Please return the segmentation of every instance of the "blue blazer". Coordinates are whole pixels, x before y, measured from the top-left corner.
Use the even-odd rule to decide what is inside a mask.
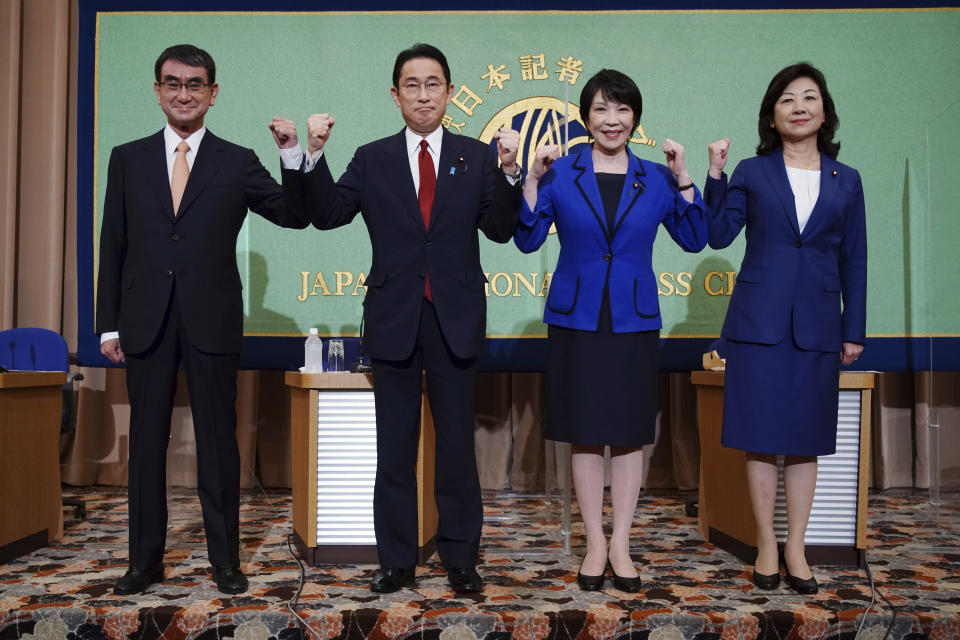
[[[658,290],[652,266],[652,250],[658,227],[662,223],[679,246],[690,253],[702,250],[707,241],[707,222],[700,193],[695,189],[695,200],[689,204],[677,191],[675,178],[666,166],[639,159],[628,150],[628,168],[613,227],[608,229],[592,161],[592,149],[588,146],[577,154],[558,158],[540,180],[535,211],[531,211],[524,199],[514,241],[521,252],[530,253],[543,245],[552,223],[556,224],[560,245],[560,253],[550,286],[543,319],[545,323],[575,329],[593,331],[597,330],[605,283],[608,287],[613,331],[626,332],[661,329],[662,325],[659,309]]]
[[[712,248],[726,248],[746,224],[746,249],[723,327],[723,338],[762,344],[775,344],[791,335],[801,349],[840,352],[842,342],[865,343],[867,260],[864,197],[859,172],[821,153],[820,194],[802,234],[799,230],[793,195],[786,172],[782,150],[740,161],[729,180],[708,178],[705,193],[709,219],[709,243]]]

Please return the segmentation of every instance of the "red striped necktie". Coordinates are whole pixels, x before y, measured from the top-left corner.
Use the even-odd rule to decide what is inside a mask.
[[[436,186],[436,175],[433,160],[428,150],[428,144],[426,139],[422,139],[420,143],[420,150],[418,155],[420,184],[418,196],[420,208],[425,227],[429,229],[431,213]],[[432,295],[430,287],[429,274],[425,275],[425,284],[424,297],[432,303]]]

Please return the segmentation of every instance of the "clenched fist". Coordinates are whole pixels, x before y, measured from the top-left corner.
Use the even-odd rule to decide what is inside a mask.
[[[520,135],[518,131],[501,127],[493,136],[497,141],[498,154],[501,161],[502,167],[506,174],[511,175],[515,174],[515,167],[520,141]]]
[[[662,150],[664,152],[668,166],[678,181],[684,184],[689,183],[689,175],[685,164],[684,147],[680,144],[668,138],[663,141]]]
[[[330,115],[325,113],[310,115],[307,121],[308,131],[307,154],[311,155],[322,149],[326,142],[335,123],[335,119]]]
[[[729,137],[710,144],[708,148],[709,154],[709,176],[716,179],[721,179],[721,173],[726,163],[730,142]]]
[[[558,145],[547,145],[538,149],[535,155],[533,164],[528,173],[529,177],[535,181],[539,180],[550,167],[553,162],[560,156],[561,147]]]
[[[295,125],[293,121],[288,119],[275,116],[268,126],[272,133],[278,147],[282,149],[287,148],[292,148],[298,144],[297,134]]]

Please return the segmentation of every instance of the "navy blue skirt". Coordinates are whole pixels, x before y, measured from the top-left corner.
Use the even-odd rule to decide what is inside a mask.
[[[839,395],[839,352],[808,351],[799,349],[790,336],[774,346],[725,340],[726,361],[722,445],[729,447],[757,453],[803,456],[819,456],[835,454]]]

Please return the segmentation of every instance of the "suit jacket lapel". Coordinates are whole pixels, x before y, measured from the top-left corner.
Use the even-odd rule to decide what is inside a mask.
[[[628,164],[621,197],[615,217],[613,229],[610,234],[611,239],[615,235],[625,217],[631,210],[638,196],[644,192],[645,184],[642,178],[646,175],[641,161],[627,149]]]
[[[435,224],[437,218],[443,210],[446,203],[455,199],[456,185],[463,179],[463,175],[468,168],[468,163],[463,150],[461,137],[444,130],[441,146],[437,177],[437,183],[430,221],[431,226]]]
[[[606,225],[602,202],[592,162],[592,147],[588,145],[582,149],[573,163],[572,168],[576,174],[574,182],[579,192],[606,236],[609,231]]]
[[[418,224],[420,228],[424,229],[416,188],[410,168],[410,159],[407,152],[405,128],[398,134],[387,140],[385,147],[386,162],[384,164],[384,171],[388,173],[385,177],[388,184],[396,185],[398,191],[399,199],[412,220]]]
[[[198,150],[184,192],[177,217],[182,217],[188,213],[191,205],[201,192],[204,187],[220,168],[222,164],[222,154],[224,150],[223,141],[207,130],[203,137]]]
[[[798,237],[800,236],[794,197],[786,172],[782,150],[778,150],[765,156],[762,165],[765,173],[779,200],[791,226]]]
[[[169,178],[163,129],[153,136],[147,138],[143,147],[144,155],[143,165],[145,172],[145,178],[149,188],[155,193],[156,200],[162,213],[172,220],[174,216]]]
[[[834,201],[839,187],[839,163],[825,154],[821,153],[820,185],[817,200],[803,231],[803,236],[808,236],[813,228],[817,225],[824,214],[822,210]]]

